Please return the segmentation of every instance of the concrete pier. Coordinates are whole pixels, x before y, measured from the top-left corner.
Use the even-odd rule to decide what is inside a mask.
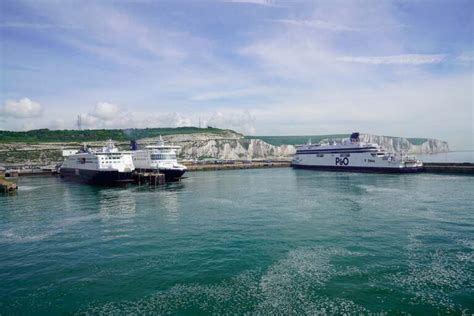
[[[186,164],[188,171],[197,171],[220,170],[243,169],[267,168],[290,167],[292,163],[289,161],[274,161],[270,162],[264,162],[234,163],[224,163],[202,164]]]
[[[467,174],[474,175],[474,163],[424,163],[424,172],[433,173],[440,173],[461,174]]]
[[[148,185],[153,186],[160,185],[165,183],[165,175],[158,172],[147,172],[135,171],[133,174],[134,182],[135,184],[140,185]]]

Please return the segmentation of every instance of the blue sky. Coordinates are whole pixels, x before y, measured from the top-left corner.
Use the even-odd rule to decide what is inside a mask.
[[[434,137],[449,141],[453,148],[473,148],[473,58],[474,1],[280,1],[276,0],[152,1],[13,1],[3,0],[0,4],[1,77],[0,100],[0,129],[20,130],[38,128],[73,128],[77,115],[81,115],[84,127],[91,128],[103,127],[118,128],[198,125],[199,118],[203,124],[235,129],[246,134],[269,135],[324,134],[357,131],[386,135]]]

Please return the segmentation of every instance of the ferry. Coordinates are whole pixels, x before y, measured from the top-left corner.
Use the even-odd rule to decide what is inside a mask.
[[[359,133],[352,133],[349,139],[344,139],[340,142],[335,142],[319,144],[314,144],[298,145],[295,155],[292,161],[292,167],[296,168],[317,169],[321,170],[342,171],[377,172],[408,173],[411,172],[418,172],[423,170],[423,163],[413,157],[402,155],[401,156],[386,152],[379,144],[361,142],[359,138]]]
[[[131,147],[133,154],[133,161],[136,169],[148,171],[157,171],[165,175],[166,181],[175,181],[180,179],[186,171],[187,167],[178,163],[176,156],[176,151],[180,149],[180,146],[166,145],[161,136],[160,135],[157,145],[149,145],[144,148],[146,149],[136,150],[136,144],[132,141]]]
[[[74,152],[63,151],[63,156],[65,156],[65,160],[59,168],[59,173],[62,177],[66,177],[90,184],[101,185],[116,185],[125,184],[133,181],[133,176],[134,166],[132,156],[130,152],[120,152],[111,139],[109,140],[104,147],[96,151],[91,150],[85,146],[81,150]]]

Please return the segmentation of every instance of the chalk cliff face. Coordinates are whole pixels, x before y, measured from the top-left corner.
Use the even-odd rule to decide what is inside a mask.
[[[296,152],[296,148],[292,145],[274,146],[258,139],[242,139],[218,139],[176,142],[174,143],[182,147],[179,154],[182,157],[186,159],[207,158],[212,158],[229,160],[242,159],[265,159],[270,158],[275,159],[286,159],[292,156]]]
[[[361,141],[365,142],[374,143],[378,144],[384,147],[386,151],[393,152],[401,152],[411,154],[428,154],[448,152],[449,151],[449,147],[447,142],[434,139],[428,139],[420,145],[415,145],[409,142],[408,138],[398,137],[393,137],[381,136],[366,134],[361,134],[360,137]]]
[[[200,135],[176,135],[164,138],[169,142],[182,147],[179,154],[180,158],[189,159],[205,158],[226,159],[290,159],[295,153],[297,148],[293,145],[285,145],[275,146],[267,143],[259,139],[245,139],[240,134],[220,136],[202,134]],[[384,147],[388,152],[399,152],[411,154],[426,154],[448,152],[449,148],[448,143],[443,141],[433,139],[429,139],[419,145],[415,145],[409,142],[408,139],[401,137],[392,137],[364,134],[360,134],[361,141],[367,142],[376,143]]]

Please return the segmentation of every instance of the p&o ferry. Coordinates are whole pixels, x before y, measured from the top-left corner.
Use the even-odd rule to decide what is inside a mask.
[[[342,140],[340,143],[335,142],[319,144],[310,144],[297,146],[297,150],[292,162],[293,168],[301,168],[325,170],[340,171],[381,172],[403,173],[414,172],[418,172],[423,170],[423,163],[415,158],[404,155],[397,155],[386,152],[379,144],[361,142],[359,138],[359,133],[352,133],[350,138]]]

